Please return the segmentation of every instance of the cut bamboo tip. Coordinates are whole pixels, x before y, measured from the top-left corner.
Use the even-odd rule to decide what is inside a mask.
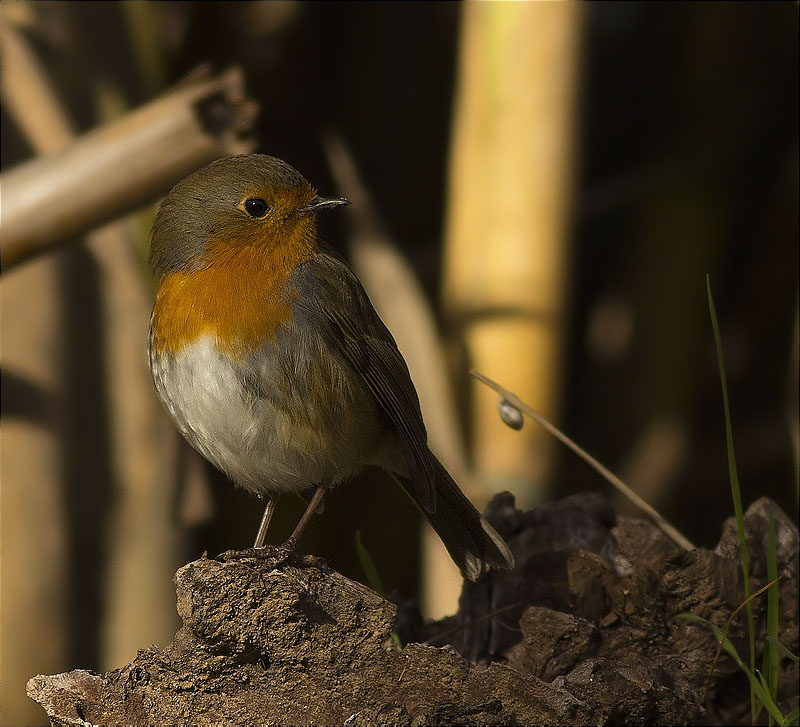
[[[257,104],[245,97],[242,71],[235,67],[211,78],[206,69],[201,69],[169,93],[111,123],[89,132],[61,151],[28,161],[2,174],[2,224],[0,228],[0,253],[5,271],[36,254],[64,241],[73,239],[153,200],[190,172],[219,157],[250,151],[255,145],[247,136],[257,112]]]

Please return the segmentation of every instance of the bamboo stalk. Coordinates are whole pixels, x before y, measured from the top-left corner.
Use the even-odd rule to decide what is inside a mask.
[[[66,386],[63,361],[65,323],[61,295],[65,274],[59,259],[50,259],[3,279],[0,324],[3,333],[2,364],[4,377],[3,394],[2,453],[0,460],[0,490],[2,614],[0,621],[0,699],[3,724],[33,725],[42,721],[41,709],[26,698],[25,683],[32,674],[65,670],[69,643],[67,627],[67,534],[64,522],[60,473],[64,462],[61,434],[64,426],[64,390]],[[10,21],[9,6],[2,5],[3,34],[2,51],[3,83],[0,87],[4,108],[36,150],[53,151],[68,144],[73,132],[67,118],[40,85],[37,61]],[[13,401],[14,392],[29,393],[25,401]],[[38,407],[32,406],[32,391],[43,403]],[[5,195],[2,210],[5,225]]]
[[[253,145],[241,136],[249,127],[256,111],[256,104],[244,98],[242,73],[233,67],[215,78],[201,73],[167,95],[132,112],[119,120],[88,133],[60,152],[34,159],[4,173],[1,177],[3,197],[3,223],[0,229],[0,252],[4,271],[54,245],[78,236],[152,200],[185,175],[218,157],[250,150]]]
[[[467,3],[463,6],[463,26],[450,167],[448,226],[446,233],[444,301],[454,348],[467,351],[460,374],[474,366],[505,382],[548,416],[557,419],[563,359],[562,340],[566,320],[568,244],[568,206],[572,176],[573,132],[582,8],[572,3]],[[532,428],[512,438],[495,414],[493,397],[472,384],[470,420],[473,430],[474,467],[488,494],[499,489],[511,489],[525,506],[540,499],[551,470],[552,441]]]

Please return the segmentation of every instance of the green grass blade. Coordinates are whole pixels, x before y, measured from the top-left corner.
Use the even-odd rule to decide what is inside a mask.
[[[757,693],[761,702],[768,710],[770,720],[775,720],[778,724],[782,724],[786,718],[782,713],[779,708],[776,701],[770,693],[770,688],[767,680],[760,671],[756,671],[757,678],[762,691]]]
[[[786,657],[795,662],[800,661],[800,657],[792,652],[775,637],[767,636],[766,640],[772,644],[782,656]]]
[[[764,643],[762,663],[762,671],[766,676],[767,688],[773,700],[777,700],[778,688],[779,664],[779,653],[773,642],[778,641],[779,619],[779,584],[777,580],[777,554],[775,524],[772,512],[769,512],[769,526],[767,556],[767,577],[769,581],[775,581],[770,587],[767,594],[767,624],[766,629],[767,637]],[[770,714],[769,727],[772,727],[772,715]]]
[[[785,717],[781,724],[784,725],[796,725],[800,724],[800,708],[796,708]]]
[[[676,614],[675,619],[698,622],[709,627],[712,631],[721,649],[725,651],[733,658],[740,670],[744,672],[747,677],[751,687],[751,694],[754,700],[753,706],[756,717],[760,712],[762,706],[767,709],[770,721],[774,720],[782,725],[787,723],[787,719],[781,712],[774,697],[771,693],[768,682],[759,671],[749,669],[739,655],[734,645],[726,636],[726,632],[736,612],[745,605],[741,605],[728,620],[725,631],[708,620],[695,614],[687,613]],[[763,587],[752,596],[755,597],[767,590],[772,585]],[[718,653],[712,666],[712,673],[717,662]],[[710,676],[707,684],[704,701],[708,694],[708,687]]]
[[[355,542],[358,559],[366,576],[369,586],[385,599],[385,590],[374,563],[367,549],[363,544],[360,531],[356,531],[355,536]]]
[[[368,581],[370,587],[379,594],[382,598],[386,599],[385,590],[377,570],[369,552],[363,544],[360,531],[356,531],[355,536],[355,542],[356,550],[359,561]],[[391,633],[391,637],[398,649],[402,649],[402,643],[396,629],[392,629]]]
[[[784,717],[771,695],[766,681],[760,672],[751,670],[742,660],[733,644],[729,639],[725,638],[721,629],[710,623],[715,636],[722,645],[723,649],[735,660],[740,669],[747,677],[750,683],[751,689],[757,699],[767,710],[771,718],[780,723],[784,721]]]
[[[742,503],[734,450],[729,402],[721,339],[717,317],[712,295],[709,276],[707,276],[707,295],[720,375],[726,432],[727,454],[730,483],[740,546],[740,554],[744,583],[745,599],[749,598],[750,592],[749,561],[745,536]],[[755,669],[755,630],[752,607],[749,602],[746,607],[750,652],[749,656],[751,674]],[[751,691],[751,713],[755,721],[756,705]]]

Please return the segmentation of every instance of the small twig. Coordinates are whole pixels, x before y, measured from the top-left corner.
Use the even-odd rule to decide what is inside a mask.
[[[686,550],[694,550],[695,546],[673,526],[668,522],[653,508],[615,475],[552,424],[540,414],[522,401],[514,394],[476,370],[470,370],[471,375],[498,393],[503,400],[515,408],[523,412],[543,427],[553,436],[569,448],[590,465],[633,503],[647,514],[660,529],[675,543]]]

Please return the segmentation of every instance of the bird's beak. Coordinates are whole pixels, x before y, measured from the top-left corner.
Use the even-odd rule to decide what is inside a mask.
[[[350,204],[350,201],[344,198],[326,198],[317,196],[308,204],[298,210],[299,213],[306,214],[315,213],[336,207]]]

